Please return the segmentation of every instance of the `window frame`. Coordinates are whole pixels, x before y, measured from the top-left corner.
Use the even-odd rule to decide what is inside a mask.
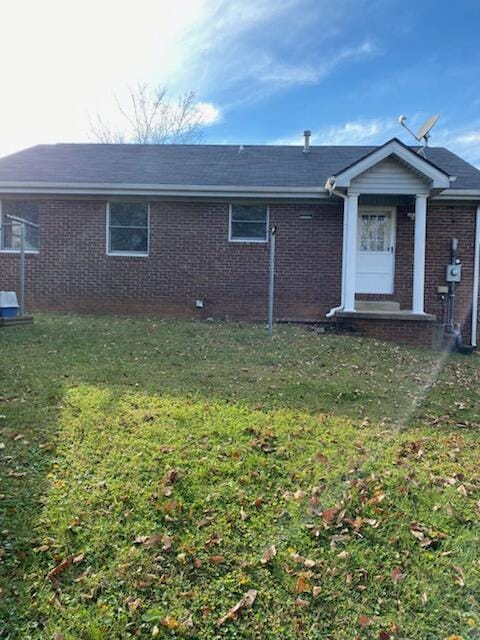
[[[269,241],[269,227],[270,207],[268,204],[260,203],[244,202],[239,203],[229,203],[229,223],[228,238],[229,242],[236,243],[244,243],[267,244]],[[266,206],[265,234],[265,239],[255,238],[236,238],[232,237],[232,215],[233,211],[232,210],[235,205],[242,206]]]
[[[110,245],[111,245],[110,228],[110,204],[117,202],[133,204],[136,203],[126,200],[109,200],[106,204],[106,253],[108,256],[131,257],[149,257],[150,245],[150,202],[147,202],[147,252],[118,251],[112,251]],[[124,227],[122,228],[143,229],[146,227],[137,227],[134,226],[130,227]],[[145,204],[142,200],[139,204]]]
[[[2,236],[4,223],[3,222],[3,201],[13,199],[11,198],[4,198],[0,200],[0,253],[7,254],[20,254],[22,249],[8,248],[3,248],[3,240]],[[35,255],[39,253],[39,248],[36,249],[25,249],[24,254],[30,254]],[[40,236],[40,210],[39,213],[39,235]],[[17,201],[22,201],[27,199],[21,198]],[[40,248],[40,237],[39,238],[39,246]],[[26,200],[30,202],[31,199]]]

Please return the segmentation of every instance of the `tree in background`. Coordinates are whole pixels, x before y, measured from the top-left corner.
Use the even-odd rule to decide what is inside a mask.
[[[167,91],[165,87],[150,88],[147,84],[140,83],[133,87],[128,87],[128,97],[126,104],[122,104],[116,96],[116,102],[122,122],[117,128],[109,124],[101,114],[97,114],[95,118],[90,124],[91,135],[97,142],[104,143],[168,144],[188,144],[197,143],[202,140],[206,122],[204,113],[200,104],[195,101],[195,93],[191,91],[186,92],[177,99],[172,101],[167,98]]]

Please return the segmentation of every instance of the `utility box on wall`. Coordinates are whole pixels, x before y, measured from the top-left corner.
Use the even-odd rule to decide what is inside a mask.
[[[17,299],[16,293],[11,291],[0,291],[0,318],[13,318],[17,316],[19,307]]]
[[[449,264],[446,268],[446,282],[461,282],[461,264]]]

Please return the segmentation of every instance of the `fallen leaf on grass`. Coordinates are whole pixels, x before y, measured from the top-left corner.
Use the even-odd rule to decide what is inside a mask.
[[[362,614],[358,616],[358,622],[359,624],[362,628],[367,626],[371,623],[371,619],[369,616]]]
[[[403,570],[399,567],[395,567],[392,571],[391,576],[392,581],[395,586],[399,581],[406,579],[406,574],[401,571]]]
[[[462,567],[455,565],[454,564],[453,568],[456,573],[455,581],[458,585],[462,587],[465,586],[465,579],[464,581],[465,576],[465,572]]]
[[[308,607],[310,603],[306,600],[301,598],[297,598],[295,601],[295,605],[299,607],[304,608]]]
[[[220,564],[224,562],[224,556],[220,555],[212,555],[214,556],[210,556],[210,561],[214,563],[215,564]]]
[[[172,546],[172,538],[165,534],[153,534],[148,536],[137,536],[134,541],[134,544],[142,546],[144,548],[152,548],[157,546],[161,544],[163,545],[163,550],[170,550]]]
[[[141,600],[138,598],[134,599],[130,599],[130,598],[125,601],[128,607],[128,609],[131,614],[135,612],[141,605]]]
[[[62,561],[47,574],[47,578],[51,580],[55,579],[59,575],[68,568],[70,567],[74,560],[75,555],[70,555]]]
[[[170,469],[166,474],[165,479],[165,483],[168,484],[172,484],[176,482],[178,480],[179,476],[179,471],[175,469]]]
[[[303,593],[310,592],[311,590],[311,585],[307,577],[308,576],[301,575],[297,577],[296,585],[296,589],[297,593]]]
[[[204,516],[197,524],[197,526],[200,528],[208,525],[209,524],[213,521],[213,517],[209,516]]]
[[[338,508],[334,507],[327,509],[322,512],[322,517],[324,521],[328,524],[331,524],[335,518],[339,510]]]
[[[265,565],[266,564],[273,558],[275,557],[277,553],[275,545],[272,545],[266,549],[261,559],[261,563]]]
[[[249,589],[245,594],[239,602],[233,607],[228,611],[228,613],[221,617],[217,620],[216,625],[218,627],[222,626],[225,622],[236,619],[239,613],[244,610],[252,607],[255,600],[257,596],[257,591],[254,589]]]

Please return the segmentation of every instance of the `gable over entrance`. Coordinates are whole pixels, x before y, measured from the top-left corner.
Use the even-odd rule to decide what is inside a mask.
[[[428,193],[432,181],[426,176],[400,160],[396,156],[391,155],[351,180],[350,186],[350,190],[361,193],[376,194],[407,194]]]
[[[347,189],[351,192],[362,193],[405,193],[418,194],[420,188],[422,193],[438,192],[448,188],[453,178],[444,171],[400,141],[394,138],[354,163],[346,167],[327,180],[326,188]],[[379,180],[380,184],[374,185],[374,178]],[[403,189],[399,192],[395,189]]]

